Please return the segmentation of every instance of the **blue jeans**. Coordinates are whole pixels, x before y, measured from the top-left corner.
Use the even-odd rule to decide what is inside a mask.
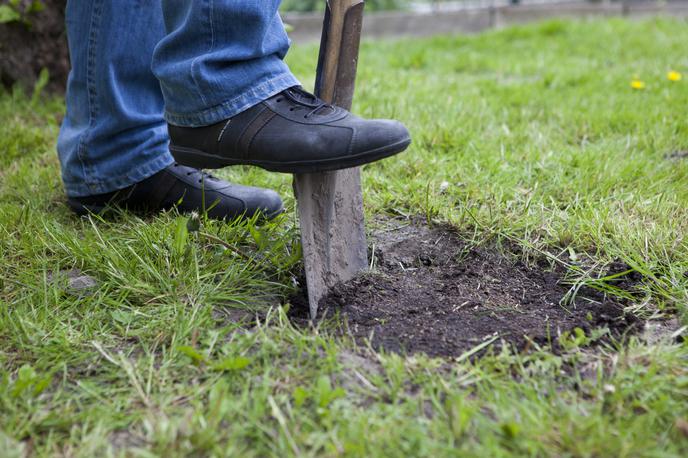
[[[66,102],[67,108],[57,145],[66,193],[72,197],[100,194],[124,188],[155,174],[173,162],[168,150],[167,122],[175,125],[193,127],[209,125],[233,116],[287,88],[299,84],[283,61],[290,44],[278,13],[279,0],[68,0],[66,14],[67,31],[72,68],[68,82]]]

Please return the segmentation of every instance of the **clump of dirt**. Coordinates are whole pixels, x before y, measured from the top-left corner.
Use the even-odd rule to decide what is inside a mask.
[[[21,16],[15,20],[0,24],[0,81],[0,85],[10,87],[18,83],[30,91],[36,82],[42,69],[47,69],[50,77],[48,89],[55,92],[63,92],[70,66],[65,29],[65,14],[66,0],[42,0],[42,9],[29,13],[34,2],[27,0],[20,0],[18,5],[10,7],[13,11],[21,12]]]
[[[81,297],[92,294],[97,290],[98,284],[97,279],[85,274],[78,269],[70,269],[56,272],[48,272],[47,277],[47,282],[52,283],[63,284],[65,291],[71,294]]]
[[[675,159],[677,160],[684,159],[688,158],[688,150],[677,150],[666,155],[666,159]]]
[[[449,228],[411,224],[379,232],[373,239],[377,268],[335,288],[320,304],[321,315],[342,317],[346,325],[342,327],[360,342],[370,339],[373,348],[406,353],[423,352],[431,356],[457,356],[487,341],[496,346],[507,344],[522,349],[531,341],[540,344],[551,344],[556,347],[558,338],[563,333],[580,327],[587,333],[594,328],[607,327],[615,336],[625,332],[635,324],[636,319],[624,313],[622,305],[593,290],[579,289],[573,304],[561,305],[571,286],[562,284],[563,272],[544,267],[527,266],[515,256],[509,257],[493,247],[470,247]],[[295,315],[307,313],[305,301],[292,301]]]

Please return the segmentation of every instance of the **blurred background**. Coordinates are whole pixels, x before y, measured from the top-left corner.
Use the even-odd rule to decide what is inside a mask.
[[[630,3],[635,0],[510,0],[366,0],[366,9],[371,10],[403,10],[420,12],[437,11],[446,11],[467,9],[484,8],[521,4],[526,5],[572,3],[595,3],[599,4],[622,3]],[[324,6],[324,0],[283,0],[283,11],[294,11],[305,12],[322,10]],[[674,0],[679,3],[686,0]],[[667,3],[666,0],[658,3]],[[637,0],[636,4],[643,0]]]
[[[470,33],[522,23],[559,17],[577,19],[618,16],[631,17],[644,17],[658,15],[677,17],[688,17],[688,0],[415,0],[366,0],[367,13],[364,22],[364,38],[377,38]],[[9,88],[18,83],[30,89],[38,83],[50,90],[60,92],[64,86],[69,67],[64,28],[64,8],[67,0],[1,0],[0,5],[0,85]],[[284,0],[282,6],[283,16],[295,44],[319,41],[325,0]]]

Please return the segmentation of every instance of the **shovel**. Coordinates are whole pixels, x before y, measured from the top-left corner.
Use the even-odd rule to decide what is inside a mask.
[[[320,301],[335,284],[347,281],[368,267],[367,250],[360,173],[359,167],[331,172],[299,174],[294,176],[294,189],[298,204],[303,254],[311,319],[316,318]],[[323,27],[314,94],[326,102],[350,110],[353,98],[364,7],[364,0],[328,0]]]

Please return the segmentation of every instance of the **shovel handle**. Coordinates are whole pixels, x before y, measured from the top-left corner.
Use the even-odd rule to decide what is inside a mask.
[[[354,92],[363,16],[364,0],[328,0],[326,9],[316,76],[315,94],[325,101],[349,110],[351,106]]]

